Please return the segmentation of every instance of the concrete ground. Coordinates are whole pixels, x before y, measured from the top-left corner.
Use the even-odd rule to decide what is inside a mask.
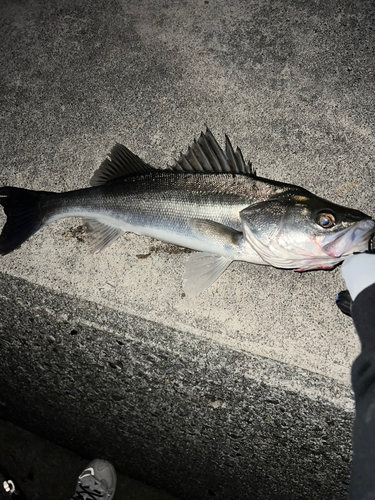
[[[360,348],[352,324],[335,306],[336,293],[345,287],[339,271],[299,273],[235,262],[212,287],[196,298],[184,297],[182,277],[187,255],[180,249],[129,233],[99,255],[89,254],[80,221],[64,220],[42,230],[15,252],[0,259],[0,343],[3,363],[0,373],[0,416],[89,458],[99,454],[113,460],[117,468],[183,498],[263,499],[344,498],[350,469],[351,431],[354,407],[350,385],[350,367]],[[222,144],[226,132],[263,177],[300,185],[329,200],[373,214],[374,156],[374,2],[366,1],[295,2],[291,0],[199,0],[195,1],[73,0],[19,2],[7,0],[0,4],[1,121],[0,184],[39,190],[66,191],[88,186],[89,179],[116,141],[124,144],[146,161],[161,168],[185,149],[207,124]]]

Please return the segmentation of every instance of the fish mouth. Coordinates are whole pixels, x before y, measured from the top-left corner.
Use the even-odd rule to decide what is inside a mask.
[[[367,250],[370,237],[374,235],[375,227],[375,222],[372,220],[365,220],[357,223],[352,226],[337,233],[328,235],[324,237],[321,248],[328,255],[333,258],[337,258],[343,256],[356,252],[362,252]]]
[[[279,238],[275,238],[267,244],[261,242],[259,238],[245,225],[244,230],[246,241],[267,264],[277,267],[287,269],[296,269],[299,271],[305,271],[319,269],[330,269],[342,261],[350,254],[356,252],[363,252],[368,249],[370,238],[375,232],[375,222],[369,218],[358,222],[347,228],[332,234],[320,238],[312,238],[309,243],[304,242],[300,245],[287,245]]]

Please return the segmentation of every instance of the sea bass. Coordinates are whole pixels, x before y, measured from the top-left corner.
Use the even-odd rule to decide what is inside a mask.
[[[59,219],[67,217],[83,217],[91,227],[93,252],[101,251],[126,232],[130,232],[151,237],[200,252],[189,257],[184,275],[184,290],[189,295],[195,295],[209,287],[234,260],[301,271],[332,268],[352,253],[366,250],[369,239],[375,231],[375,224],[371,217],[359,211],[331,203],[300,187],[258,177],[249,162],[245,164],[241,151],[233,148],[226,135],[225,153],[208,128],[172,166],[165,169],[157,169],[146,163],[124,146],[117,144],[92,177],[89,188],[60,193],[28,190],[12,187],[0,187],[0,203],[4,208],[7,220],[0,237],[0,254],[5,255],[16,249],[41,228]]]

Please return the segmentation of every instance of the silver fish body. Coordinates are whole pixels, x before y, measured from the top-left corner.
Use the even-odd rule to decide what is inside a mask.
[[[234,260],[245,260],[258,263],[264,262],[254,250],[249,256],[241,249],[242,223],[240,212],[253,204],[285,190],[286,185],[259,181],[242,174],[216,173],[190,173],[170,171],[157,171],[151,173],[117,179],[101,186],[64,193],[46,194],[41,203],[41,210],[45,215],[45,223],[50,223],[60,218],[75,216],[97,221],[117,229],[122,232],[131,232],[141,235],[150,236],[160,240],[196,250],[225,256]],[[98,241],[96,251],[102,248]],[[223,229],[219,231],[221,224]]]
[[[93,237],[92,249],[99,252],[127,231],[151,237],[201,252],[190,257],[185,273],[185,291],[192,296],[211,285],[234,260],[301,270],[332,267],[354,251],[364,251],[375,226],[370,217],[358,211],[333,204],[300,187],[257,177],[250,165],[245,165],[240,150],[234,151],[227,137],[225,154],[208,129],[170,169],[158,170],[145,163],[123,146],[117,145],[91,179],[93,187],[64,193],[36,192],[7,187],[0,188],[0,199],[8,218],[0,238],[0,254],[5,254],[15,249],[40,228],[63,217],[82,217],[91,224]]]

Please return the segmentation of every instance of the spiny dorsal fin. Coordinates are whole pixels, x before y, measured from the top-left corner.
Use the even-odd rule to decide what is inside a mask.
[[[108,156],[94,173],[90,181],[90,186],[97,186],[102,185],[113,179],[136,174],[149,173],[156,170],[155,168],[147,164],[127,148],[120,144],[116,144],[112,149]]]
[[[245,164],[242,153],[238,146],[235,153],[229,139],[227,135],[225,136],[226,142],[226,154],[228,161],[234,171],[235,168],[240,173],[244,173],[249,175],[256,178],[256,171],[252,167],[251,161]]]
[[[238,147],[235,153],[228,137],[225,136],[226,141],[225,146],[225,154],[210,131],[207,127],[205,135],[203,131],[197,141],[195,139],[193,143],[188,149],[187,154],[181,154],[175,165],[170,168],[176,171],[195,172],[218,172],[247,174],[255,178],[256,174],[250,163],[245,164],[242,154]]]

